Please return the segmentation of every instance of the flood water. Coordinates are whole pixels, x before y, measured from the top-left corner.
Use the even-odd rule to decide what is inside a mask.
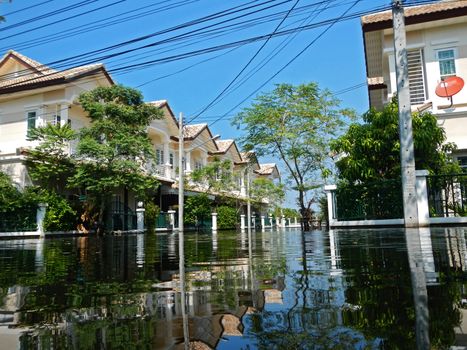
[[[42,240],[0,240],[0,349],[183,349],[184,335],[189,337],[192,349],[438,349],[467,344],[467,327],[462,324],[463,315],[467,313],[467,253],[465,228],[434,228],[417,230],[387,229],[315,231],[305,234],[292,229],[278,231],[252,232],[250,246],[247,233],[232,232],[204,233],[185,233],[186,269],[186,321],[188,332],[184,334],[178,264],[178,234],[140,234],[121,236],[58,238]]]

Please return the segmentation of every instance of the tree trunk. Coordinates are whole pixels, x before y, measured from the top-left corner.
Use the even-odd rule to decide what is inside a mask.
[[[304,200],[304,192],[301,190],[299,190],[299,200],[301,219],[301,227],[302,231],[310,231],[310,228],[308,215],[308,211],[305,205]]]

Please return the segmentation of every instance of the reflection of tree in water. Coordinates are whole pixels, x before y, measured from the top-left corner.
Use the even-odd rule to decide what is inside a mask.
[[[413,289],[407,251],[404,242],[402,230],[384,231],[373,231],[369,234],[363,234],[355,233],[351,238],[353,244],[346,244],[341,246],[342,268],[352,275],[348,278],[353,282],[346,288],[346,299],[349,304],[359,305],[357,310],[343,310],[343,316],[344,324],[359,330],[368,337],[381,337],[386,347],[400,349],[416,349],[416,311],[414,307]],[[448,265],[449,259],[445,258],[448,250],[434,243],[434,255],[439,275],[439,283],[428,284],[427,288],[428,296],[429,332],[431,347],[436,348],[445,348],[454,344],[455,338],[454,328],[460,324],[460,317],[459,306],[461,298],[460,293],[462,286],[463,273]],[[383,247],[376,249],[367,249],[363,247]]]
[[[257,310],[249,319],[249,331],[255,338],[260,349],[359,349],[368,346],[373,347],[378,346],[380,340],[367,341],[363,335],[357,331],[343,326],[341,315],[341,302],[339,295],[342,286],[337,283],[335,277],[330,276],[330,263],[324,255],[323,232],[314,232],[310,234],[301,234],[301,269],[292,272],[292,284],[287,287],[292,290],[293,302],[285,308],[279,311]]]

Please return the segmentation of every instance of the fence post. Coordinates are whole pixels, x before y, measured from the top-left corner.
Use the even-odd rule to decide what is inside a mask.
[[[140,207],[136,209],[137,225],[137,230],[140,231],[144,231],[145,228],[144,225],[145,209],[141,207]]]
[[[416,173],[416,179],[415,186],[417,202],[419,226],[424,227],[429,226],[430,222],[429,213],[429,207],[428,198],[427,183],[426,178],[429,174],[428,170],[416,170],[415,175]]]
[[[255,229],[256,227],[256,215],[252,215],[251,220],[252,228]]]
[[[38,206],[36,215],[37,231],[41,239],[45,237],[44,225],[43,225],[48,204],[46,203],[39,203]]]
[[[269,215],[269,221],[271,229],[273,228],[273,219],[272,215]]]
[[[177,213],[173,210],[168,210],[168,212],[167,212],[169,216],[169,224],[172,231],[175,229],[175,213]]]
[[[245,230],[245,214],[241,214],[240,217],[240,226],[241,230]]]
[[[330,229],[334,224],[336,220],[335,216],[334,218],[334,214],[338,208],[334,208],[333,192],[337,189],[337,185],[326,185],[325,184],[324,189],[327,195],[328,217]]]
[[[217,231],[218,228],[217,223],[217,215],[219,214],[215,213],[210,214],[212,215],[212,230],[213,232]]]
[[[261,227],[264,232],[265,226],[265,216],[263,215],[261,215]]]
[[[286,220],[285,215],[282,215],[281,222],[283,228],[286,228]]]

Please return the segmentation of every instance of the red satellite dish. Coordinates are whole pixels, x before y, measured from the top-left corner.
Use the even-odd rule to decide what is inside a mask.
[[[453,104],[452,96],[460,92],[464,86],[464,80],[461,78],[456,76],[452,76],[446,78],[437,85],[435,92],[437,96],[442,97],[448,98],[450,101],[450,105],[447,107],[442,108],[451,108]]]
[[[446,97],[448,98],[453,96],[461,91],[464,86],[464,80],[461,78],[456,76],[452,76],[446,78],[437,85],[435,92],[437,96],[442,97]]]

